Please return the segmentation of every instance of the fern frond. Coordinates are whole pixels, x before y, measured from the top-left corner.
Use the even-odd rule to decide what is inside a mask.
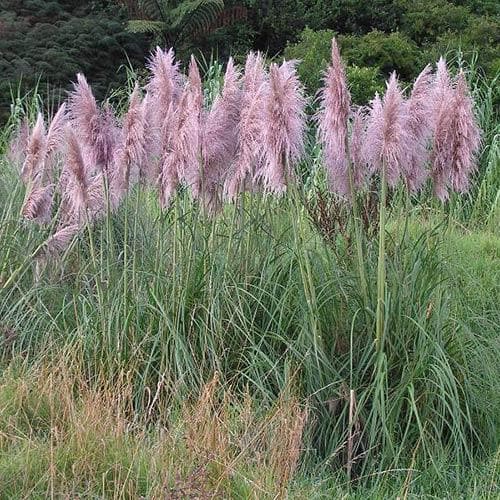
[[[188,0],[183,2],[170,12],[170,16],[172,20],[171,28],[179,31],[179,33],[186,32],[192,33],[199,31],[206,30],[222,11],[224,7],[224,0]]]
[[[129,32],[136,33],[144,33],[157,35],[160,34],[166,30],[166,26],[164,22],[160,21],[140,20],[132,20],[128,22],[127,29]]]

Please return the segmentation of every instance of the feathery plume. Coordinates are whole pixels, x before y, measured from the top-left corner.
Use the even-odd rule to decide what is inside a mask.
[[[78,132],[78,136],[82,139],[83,143],[89,146],[95,146],[99,134],[100,124],[100,111],[91,89],[84,75],[78,72],[77,77],[77,82],[73,84],[73,90],[69,96],[69,113],[74,127]]]
[[[432,175],[434,182],[435,195],[442,201],[446,201],[449,195],[448,188],[461,193],[466,192],[469,187],[469,177],[476,167],[474,160],[480,146],[480,131],[475,120],[472,100],[470,96],[464,74],[460,72],[454,86],[452,97],[442,109],[436,127],[432,160]]]
[[[175,55],[173,49],[165,51],[157,47],[146,65],[151,73],[148,84],[146,85],[147,97],[144,104],[147,110],[148,124],[149,133],[146,148],[147,153],[153,160],[149,174],[156,182],[159,172],[159,168],[157,160],[160,156],[168,136],[168,129],[171,125],[172,114],[181,97],[183,80],[179,68],[179,63],[175,61]]]
[[[445,59],[441,56],[437,64],[434,91],[434,103],[435,103],[433,116],[434,120],[434,142],[432,156],[432,170],[431,174],[434,184],[434,190],[435,194],[441,201],[445,201],[448,197],[446,175],[446,166],[440,163],[440,155],[436,155],[436,139],[439,143],[442,139],[438,137],[443,129],[443,125],[449,115],[447,109],[452,98],[452,88],[451,79],[447,67]]]
[[[332,38],[331,56],[332,60],[324,76],[324,85],[320,92],[320,110],[317,116],[319,139],[323,146],[325,163],[327,171],[329,183],[332,190],[342,196],[348,195],[350,191],[349,185],[348,159],[346,150],[348,121],[350,104],[350,96],[347,86],[345,71],[340,55],[339,48],[335,38]]]
[[[6,155],[9,161],[15,165],[19,169],[21,169],[24,163],[26,157],[30,133],[29,124],[26,118],[23,119],[13,134],[8,146]]]
[[[112,169],[115,167],[114,161],[116,153],[116,149],[121,132],[118,126],[118,121],[112,108],[107,102],[100,113],[100,121],[99,134],[97,135],[92,157],[98,171],[103,173],[109,176],[113,175]]]
[[[68,106],[64,102],[59,108],[52,120],[48,129],[47,136],[46,154],[49,156],[55,152],[61,145],[64,139],[64,134],[65,126],[67,122],[66,107]]]
[[[67,131],[67,150],[65,160],[66,160],[62,177],[63,197],[64,204],[68,206],[69,210],[65,215],[68,219],[82,222],[98,214],[103,208],[103,187],[101,174],[92,175],[88,162],[77,137],[72,129],[68,126]]]
[[[238,143],[235,161],[224,186],[225,195],[232,200],[244,189],[246,183],[253,181],[262,158],[260,151],[264,140],[263,134],[265,117],[264,110],[268,88],[267,77],[262,56],[259,52],[250,52],[247,57],[243,79],[243,91],[240,118],[238,125]]]
[[[365,147],[365,155],[372,170],[381,170],[385,165],[386,176],[389,186],[394,187],[399,179],[402,167],[408,160],[410,150],[415,146],[408,131],[407,123],[408,119],[407,109],[394,72],[389,80],[385,94],[382,101],[377,95],[371,104],[371,108],[368,120]]]
[[[143,98],[141,104],[141,114],[143,118],[144,128],[144,149],[143,160],[139,165],[139,177],[141,182],[149,184],[153,186],[157,184],[160,172],[159,164],[160,138],[158,134],[153,121],[152,106],[152,98],[150,94],[146,93]]]
[[[51,218],[53,197],[53,188],[52,184],[44,187],[33,186],[30,191],[22,207],[21,214],[25,219],[35,221],[41,223],[41,224],[50,222]]]
[[[79,230],[79,224],[70,224],[59,229],[51,236],[47,239],[40,250],[35,257],[38,263],[42,263],[46,262],[48,258],[58,256],[67,249]]]
[[[441,56],[437,64],[434,89],[434,120],[437,121],[442,109],[446,104],[451,96],[452,88],[451,78],[448,71],[446,62],[444,58]]]
[[[200,140],[202,92],[201,85],[201,80],[195,60],[192,57],[189,72],[189,76],[182,93],[178,106],[173,110],[169,110],[170,120],[169,126],[165,131],[165,143],[161,159],[161,166],[159,187],[160,191],[160,203],[163,208],[167,207],[180,181],[183,180],[191,190],[194,197],[198,197],[200,177],[199,168],[200,156]]]
[[[265,104],[264,139],[264,164],[257,176],[261,176],[266,190],[276,193],[282,193],[286,188],[287,181],[293,174],[292,166],[300,157],[303,153],[304,148],[305,100],[302,87],[295,70],[296,61],[285,61],[281,65],[271,64],[269,78],[269,90]]]
[[[178,186],[179,182],[177,164],[178,156],[168,144],[173,141],[169,138],[167,145],[162,155],[161,168],[159,182],[160,205],[164,210],[169,206],[172,198]]]
[[[91,89],[84,75],[78,74],[76,83],[74,83],[74,89],[70,95],[69,100],[69,110],[70,118],[86,152],[89,157],[89,161],[93,167],[107,175],[113,162],[115,144],[117,133],[116,119],[111,108],[108,105],[103,111],[99,108]]]
[[[229,169],[236,153],[237,141],[237,131],[240,114],[242,91],[240,87],[241,74],[236,70],[232,57],[228,62],[224,78],[224,84],[221,95],[217,96],[211,108],[206,117],[202,131],[201,147],[202,165],[201,197],[206,207],[214,212],[220,203],[220,193],[225,175]]]
[[[113,184],[118,192],[123,193],[128,191],[130,183],[131,169],[135,166],[138,172],[143,161],[145,153],[145,123],[144,110],[139,92],[139,86],[136,84],[129,100],[129,108],[123,120],[123,125],[120,143],[117,153],[117,164],[115,167]]]
[[[428,146],[432,135],[434,124],[433,113],[435,105],[433,97],[433,78],[431,65],[427,65],[419,75],[415,81],[411,94],[407,103],[408,125],[408,131],[412,138],[413,147],[409,149],[408,161],[402,165],[403,172],[408,189],[412,192],[420,190],[427,179],[428,173],[425,166],[429,158],[429,151]]]
[[[47,132],[44,165],[44,171],[42,175],[42,182],[54,182],[54,157],[58,150],[59,152],[64,141],[64,132],[67,121],[66,107],[66,103],[63,103],[53,117],[51,121]]]
[[[37,119],[28,140],[26,155],[21,172],[21,178],[25,183],[34,182],[41,179],[44,169],[46,146],[46,133],[44,121],[42,114],[38,113]]]
[[[179,127],[177,131],[178,137],[177,145],[180,162],[179,163],[179,178],[182,179],[191,190],[194,197],[198,197],[200,186],[200,147],[201,125],[201,117],[203,102],[203,95],[201,78],[197,64],[193,56],[191,56],[188,75],[188,79],[179,108],[180,119],[178,123]]]
[[[359,107],[354,111],[353,115],[349,145],[349,150],[351,159],[352,177],[353,185],[356,189],[362,187],[366,177],[367,171],[367,166],[364,154],[364,145],[366,130],[366,123],[365,110],[363,107]]]
[[[182,78],[179,69],[179,63],[175,61],[175,54],[172,48],[166,52],[157,47],[149,60],[147,66],[151,73],[146,89],[155,105],[160,107],[161,109],[156,108],[162,119],[161,113],[166,111],[170,105],[178,102],[181,94],[181,90]]]

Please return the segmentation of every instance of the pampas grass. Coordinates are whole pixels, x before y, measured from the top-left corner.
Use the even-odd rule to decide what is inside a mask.
[[[158,81],[174,83],[168,107],[157,106],[164,85],[137,86],[122,110],[93,100],[89,115],[113,131],[109,161],[97,160],[98,143],[89,142],[69,109],[63,138],[44,170],[52,176],[30,176],[43,181],[24,209],[25,222],[16,217],[26,186],[7,162],[0,171],[0,363],[19,359],[22,367],[40,367],[48,360],[66,360],[74,377],[53,378],[55,367],[42,374],[40,385],[22,383],[19,397],[9,399],[2,416],[6,430],[0,439],[7,460],[0,461],[0,472],[25,470],[23,477],[10,473],[2,491],[15,496],[30,482],[31,494],[63,493],[62,485],[85,465],[85,479],[68,489],[68,496],[117,493],[107,478],[131,478],[124,495],[185,494],[175,477],[160,478],[153,494],[141,478],[159,476],[143,464],[119,470],[115,465],[136,456],[128,447],[119,448],[107,434],[94,434],[118,411],[119,432],[111,425],[110,433],[122,444],[137,435],[149,443],[155,428],[162,436],[180,436],[190,460],[187,473],[208,459],[208,484],[225,497],[245,497],[253,484],[257,496],[285,495],[298,486],[298,499],[308,495],[297,479],[318,483],[318,474],[337,485],[355,481],[363,496],[366,484],[397,484],[378,496],[437,494],[445,477],[457,477],[474,461],[495,448],[497,365],[493,351],[497,325],[494,253],[498,242],[492,234],[464,231],[432,196],[427,182],[409,198],[411,168],[399,163],[414,140],[427,157],[435,142],[435,121],[424,123],[427,94],[434,110],[434,77],[427,68],[413,89],[402,92],[393,77],[385,95],[344,115],[349,198],[329,191],[321,148],[308,116],[301,116],[293,63],[267,66],[262,58],[253,54],[244,74],[230,62],[223,81],[209,81],[192,66],[183,77],[170,54],[156,51]],[[92,385],[102,388],[107,381],[116,399],[92,397],[80,409],[60,406]],[[43,146],[52,124],[44,116],[32,130],[32,165],[41,165]],[[322,215],[334,230],[326,237],[311,223],[308,203],[331,201]],[[64,387],[48,404],[30,403],[34,388],[58,387]],[[459,134],[448,144],[464,158],[474,159],[463,146],[474,134]],[[470,116],[457,79],[449,82],[462,116]],[[467,168],[446,178],[450,193],[472,172]],[[186,463],[183,455],[159,452],[157,465],[175,455],[174,471]],[[243,152],[247,160],[230,198],[222,196],[238,173]],[[354,256],[353,228],[358,218],[362,256]],[[251,463],[266,463],[262,477],[247,478]],[[95,443],[105,438],[110,459],[100,461]],[[384,163],[394,161],[394,187],[384,179]],[[257,427],[250,417],[254,403],[267,426]],[[75,434],[59,416],[76,413]],[[173,427],[177,414],[190,428],[182,435]],[[124,182],[115,201],[113,185],[116,172]],[[428,490],[420,486],[420,477],[437,477]],[[241,441],[231,439],[239,422],[244,428]],[[384,217],[378,227],[373,208],[377,202]],[[112,403],[103,419],[96,402]],[[166,191],[161,212],[156,188]],[[161,165],[170,185],[158,183]],[[404,124],[410,142],[405,143],[399,129]],[[343,486],[325,496],[342,496]],[[47,467],[40,465],[39,455],[48,459]],[[224,404],[229,393],[234,406]],[[308,134],[303,149],[301,132]],[[201,203],[210,215],[199,212]]]

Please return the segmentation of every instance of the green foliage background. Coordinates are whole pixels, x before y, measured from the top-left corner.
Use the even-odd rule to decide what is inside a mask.
[[[223,11],[214,10],[213,5],[191,12],[203,0],[164,1],[161,12],[150,7],[154,2],[143,0],[97,0],[86,2],[74,0],[0,0],[0,122],[7,117],[13,93],[31,89],[39,82],[42,95],[59,92],[67,87],[77,71],[84,72],[100,98],[125,81],[126,73],[119,68],[126,64],[141,68],[151,47],[159,41],[175,39],[178,56],[183,60],[193,51],[207,58],[214,57],[223,60],[232,55],[240,62],[250,49],[264,50],[270,58],[299,58],[302,62],[299,71],[309,91],[315,92],[320,84],[322,71],[329,59],[329,42],[334,33],[339,36],[344,56],[348,63],[353,96],[356,102],[365,102],[374,91],[383,87],[384,78],[395,69],[404,81],[411,81],[427,62],[434,62],[439,55],[460,50],[464,61],[476,57],[475,66],[489,78],[494,78],[500,68],[500,44],[499,3],[489,0],[374,0],[370,2],[349,0],[225,0]],[[236,7],[245,7],[245,16],[227,21],[227,13]],[[161,26],[162,32],[137,29],[137,21],[143,26]],[[182,23],[182,36],[171,36],[180,32],[176,23]]]
[[[123,84],[126,78],[125,72],[117,70],[130,59],[133,64],[143,64],[144,53],[147,48],[144,38],[125,31],[126,21],[124,9],[110,1],[50,0],[0,0],[0,120],[6,118],[11,100],[11,93],[16,94],[21,81],[21,92],[33,89],[39,81],[39,91],[45,96],[49,93],[57,95],[59,88],[67,88],[77,72],[83,72],[88,76],[98,96],[103,97],[110,88]]]

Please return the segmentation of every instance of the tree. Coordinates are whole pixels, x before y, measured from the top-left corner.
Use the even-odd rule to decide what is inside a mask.
[[[138,16],[129,21],[128,28],[132,33],[144,33],[151,36],[153,45],[173,46],[177,48],[191,42],[196,33],[205,30],[213,22],[224,7],[224,0],[138,0],[130,1],[123,2],[128,8],[130,16]]]

